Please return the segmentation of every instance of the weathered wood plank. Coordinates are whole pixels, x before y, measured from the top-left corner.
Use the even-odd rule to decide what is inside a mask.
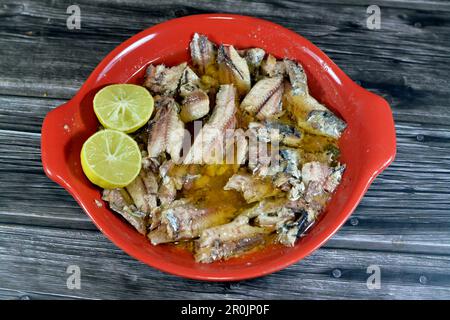
[[[0,77],[0,93],[7,94],[50,96],[62,98],[70,98],[105,54],[128,37],[149,26],[176,16],[196,13],[217,11],[255,15],[280,23],[309,38],[326,52],[354,79],[371,89],[378,90],[392,97],[394,101],[406,107],[411,100],[433,98],[445,103],[446,84],[450,55],[446,39],[450,36],[450,18],[446,12],[450,10],[450,5],[445,2],[436,2],[427,7],[427,11],[416,11],[424,5],[419,2],[382,1],[382,29],[378,31],[368,30],[365,26],[367,15],[365,11],[366,5],[359,2],[341,1],[316,4],[291,1],[251,3],[229,0],[218,3],[193,1],[187,5],[181,0],[168,2],[138,0],[127,2],[125,7],[122,2],[99,1],[94,3],[86,0],[78,2],[82,10],[82,30],[68,30],[65,25],[67,16],[66,9],[71,3],[62,1],[55,3],[48,0],[24,1],[22,5],[8,4],[0,21],[0,47],[3,52],[0,59],[0,69],[5,70]],[[21,59],[17,53],[23,52],[26,56]]]
[[[30,97],[10,96],[0,95],[0,130],[7,130],[19,132],[40,133],[43,120],[46,114],[54,108],[66,102],[66,100]]]
[[[0,300],[47,300],[51,299],[64,300],[68,300],[81,299],[77,296],[61,295],[49,293],[43,293],[39,292],[31,291],[26,292],[21,290],[12,290],[8,289],[0,288]]]
[[[0,298],[16,298],[29,295],[32,299],[49,298],[185,298],[188,294],[196,299],[227,298],[450,298],[449,265],[450,243],[450,155],[450,115],[448,111],[450,58],[450,5],[449,1],[381,0],[377,2],[382,11],[382,30],[371,31],[366,28],[366,9],[373,1],[332,0],[303,3],[295,1],[270,1],[244,2],[237,0],[213,2],[171,0],[167,1],[78,1],[82,11],[82,30],[66,29],[66,9],[72,1],[26,0],[19,3],[8,1],[0,8],[0,259]],[[157,272],[134,260],[115,247],[101,235],[72,198],[62,189],[45,177],[40,164],[39,135],[42,119],[48,111],[71,98],[99,61],[120,42],[147,27],[177,16],[214,11],[254,15],[279,23],[305,36],[323,50],[351,77],[365,87],[385,97],[393,108],[398,138],[397,160],[374,183],[349,221],[324,247],[299,264],[268,277],[234,284],[213,284],[184,280]],[[79,291],[65,289],[66,265],[79,264],[83,273],[83,289]],[[380,264],[382,271],[382,289],[367,290],[365,268],[370,264]],[[342,274],[338,279],[331,276],[336,267]]]
[[[65,227],[70,228],[81,228],[94,229],[95,227],[87,216],[83,214],[79,206],[66,191],[50,180],[44,174],[40,158],[40,133],[26,133],[14,131],[0,130],[0,159],[0,221],[8,223],[19,223]],[[37,130],[39,125],[34,126]]]
[[[80,231],[0,225],[0,288],[25,292],[35,292],[86,298],[162,299],[166,298],[181,299],[188,297],[195,299],[253,299],[257,298],[288,299],[308,298],[315,299],[324,298],[347,299],[377,298],[418,299],[444,299],[450,297],[450,279],[448,275],[449,256],[370,252],[349,250],[320,249],[301,262],[282,271],[262,278],[235,283],[210,283],[185,280],[156,271],[129,257],[115,247],[98,232]],[[68,265],[78,265],[81,270],[81,290],[71,290],[66,287]],[[366,272],[368,265],[378,265],[381,270],[381,288],[377,290],[369,290],[365,284],[369,275]]]

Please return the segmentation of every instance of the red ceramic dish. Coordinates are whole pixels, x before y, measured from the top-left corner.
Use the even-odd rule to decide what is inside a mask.
[[[48,177],[64,187],[76,200],[103,233],[114,243],[130,255],[155,268],[177,275],[189,278],[216,281],[240,280],[265,275],[281,269],[300,260],[315,250],[331,237],[351,214],[375,177],[393,161],[396,151],[395,129],[390,107],[384,99],[358,86],[321,51],[306,39],[291,31],[268,21],[244,16],[221,14],[206,14],[174,19],[152,27],[127,40],[110,53],[96,68],[73,99],[49,113],[43,122],[41,147],[43,167]],[[206,34],[213,42],[231,44],[238,48],[259,47],[278,57],[286,57],[299,61],[306,70],[312,95],[338,113],[349,124],[340,141],[341,159],[347,166],[342,182],[320,219],[305,237],[292,248],[273,245],[253,254],[211,264],[196,264],[190,254],[172,246],[154,246],[117,215],[110,211],[101,198],[100,190],[88,181],[82,172],[79,156],[83,142],[97,130],[98,123],[93,111],[92,101],[96,92],[106,85],[117,83],[141,83],[148,63],[163,63],[173,65],[189,59],[188,45],[194,32]]]

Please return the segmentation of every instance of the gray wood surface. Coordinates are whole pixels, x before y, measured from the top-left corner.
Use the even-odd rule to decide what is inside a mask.
[[[77,1],[81,9],[81,30],[66,29],[66,9],[73,1],[30,0],[26,1],[0,0],[0,299],[52,299],[145,298],[244,299],[265,298],[306,299],[311,298],[450,299],[450,86],[450,3],[446,1],[392,0],[376,1],[381,8],[381,30],[372,31],[366,28],[366,9],[373,1],[243,1],[229,0],[217,2],[172,0],[168,1],[121,0]],[[282,271],[262,278],[235,283],[208,283],[181,279],[155,270],[129,257],[104,238],[68,193],[44,176],[40,160],[40,126],[46,113],[71,98],[101,59],[119,43],[145,28],[174,17],[205,12],[226,12],[253,15],[284,25],[314,42],[352,78],[370,90],[385,97],[393,108],[397,131],[398,153],[395,162],[375,181],[351,218],[325,246],[306,259]],[[80,265],[83,285],[80,290],[69,290],[66,285],[68,265]],[[381,269],[381,289],[369,290],[366,285],[368,265],[378,265]]]

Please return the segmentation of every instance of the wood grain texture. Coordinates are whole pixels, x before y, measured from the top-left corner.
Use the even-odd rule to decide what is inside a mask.
[[[172,0],[168,1],[120,0],[77,1],[82,15],[81,30],[67,30],[66,25],[66,9],[73,1],[30,0],[20,1],[5,0],[0,6],[0,299],[9,299],[184,298],[188,295],[196,299],[267,298],[354,298],[394,298],[441,299],[450,298],[450,126],[449,102],[450,98],[450,5],[449,1],[393,0],[376,1],[382,11],[381,30],[371,31],[366,28],[366,9],[373,1],[334,0],[330,1],[248,1],[228,0],[217,2]],[[364,87],[386,98],[392,106],[397,129],[398,149],[396,161],[377,178],[351,218],[325,246],[303,261],[287,269],[260,279],[228,284],[214,284],[180,279],[154,270],[132,259],[103,237],[67,192],[46,178],[40,162],[40,127],[46,113],[71,98],[101,59],[122,41],[153,24],[184,15],[217,11],[257,16],[283,25],[306,37],[319,47],[351,77]],[[83,273],[83,290],[67,290],[65,283],[68,264],[79,264]],[[369,264],[381,265],[382,289],[369,291],[365,284],[367,278],[366,269]],[[332,271],[337,268],[342,272],[341,278],[333,278]]]
[[[188,6],[185,1],[93,1],[84,0],[77,2],[81,9],[82,20],[81,30],[67,30],[66,25],[66,9],[71,1],[53,2],[49,0],[25,1],[21,4],[11,3],[3,10],[0,48],[3,52],[0,67],[5,71],[2,75],[0,85],[2,93],[70,98],[101,59],[113,48],[127,38],[152,25],[177,16],[216,11],[254,15],[279,23],[307,37],[323,50],[355,80],[360,80],[367,88],[380,90],[396,99],[402,93],[401,103],[405,105],[413,97],[446,92],[446,75],[450,67],[448,63],[450,49],[447,44],[450,33],[449,2],[441,2],[427,7],[427,11],[420,10],[425,4],[418,2],[381,1],[382,13],[382,29],[378,31],[369,30],[365,27],[367,15],[365,11],[370,1],[341,1],[322,3],[289,1],[261,2],[223,1],[219,2],[190,1]],[[27,52],[27,59],[20,59],[15,52]],[[433,78],[427,76],[433,74]]]
[[[18,290],[17,295],[28,294],[33,298],[33,292],[45,293],[50,286],[54,295],[94,299],[105,298],[144,299],[148,298],[159,299],[183,299],[188,296],[193,299],[286,299],[331,298],[336,299],[385,298],[426,299],[450,294],[450,280],[448,276],[448,267],[450,260],[449,256],[390,253],[381,253],[374,251],[362,251],[326,249],[320,249],[304,260],[284,270],[262,278],[234,283],[211,283],[188,280],[160,273],[129,257],[113,245],[98,232],[92,231],[80,231],[0,225],[0,257],[3,262],[0,266],[0,272],[13,271],[8,277],[3,277],[0,286],[13,290]],[[66,270],[69,265],[78,265],[81,271],[81,290],[66,289],[67,275]],[[381,272],[381,289],[369,290],[366,283],[368,277],[367,270],[368,265],[379,265]],[[333,276],[334,269],[340,269],[340,277]],[[12,241],[18,244],[13,247],[8,244]],[[423,284],[419,281],[421,276]]]

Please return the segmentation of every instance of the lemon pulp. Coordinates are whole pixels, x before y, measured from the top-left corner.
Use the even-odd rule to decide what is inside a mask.
[[[87,139],[83,145],[81,152],[81,162],[83,170],[85,174],[91,182],[103,188],[109,189],[123,187],[129,184],[136,178],[140,171],[141,167],[141,154],[137,143],[125,133],[114,130],[106,129],[97,132]]]
[[[96,94],[93,101],[94,111],[101,124],[106,128],[122,131],[128,133],[135,131],[147,123],[151,116],[154,108],[154,100],[148,90],[141,86],[130,84],[114,84],[103,88]]]

